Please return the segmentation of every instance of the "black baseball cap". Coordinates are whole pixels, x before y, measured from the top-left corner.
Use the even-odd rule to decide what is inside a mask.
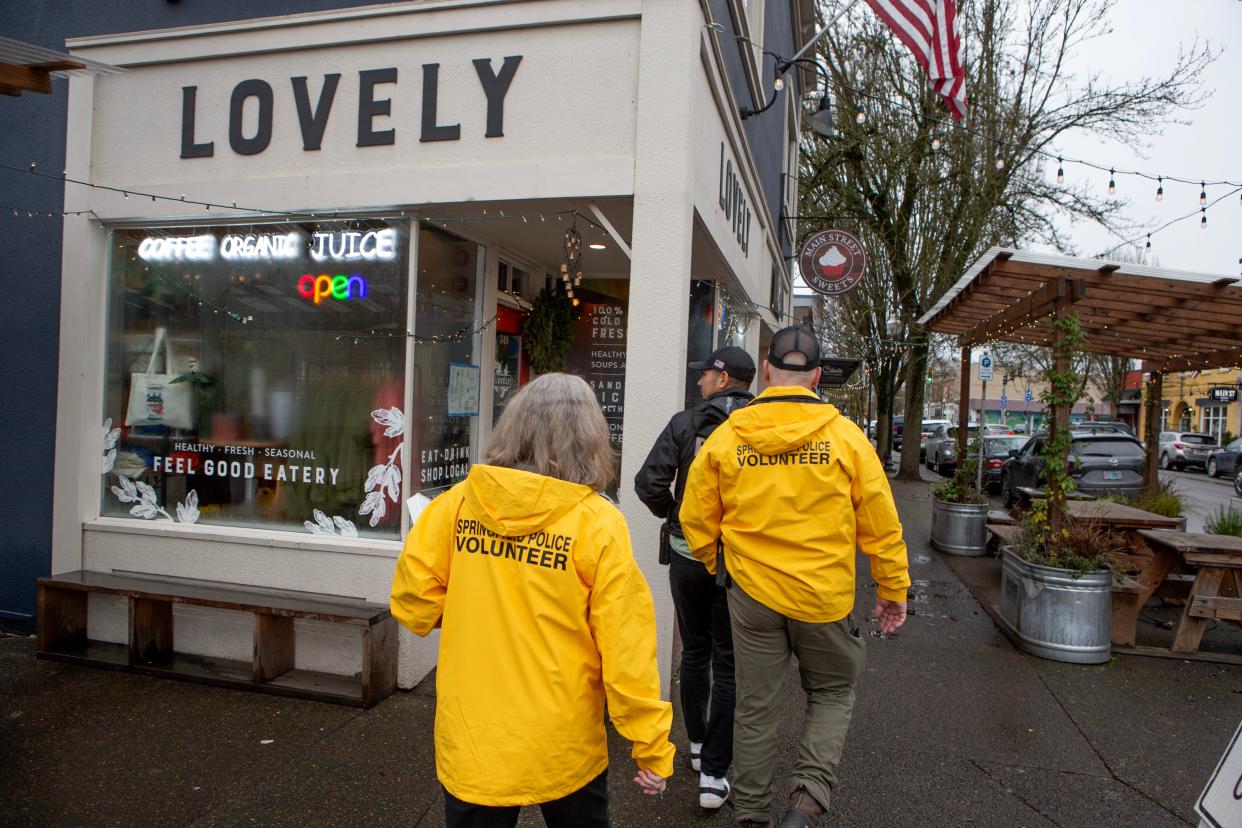
[[[790,326],[780,330],[773,336],[767,352],[767,361],[772,367],[793,372],[805,372],[813,370],[820,365],[821,353],[817,339],[802,326]],[[785,362],[791,354],[802,354],[806,361],[802,364]]]
[[[732,378],[748,384],[752,381],[756,373],[756,366],[751,356],[744,349],[734,346],[726,346],[716,350],[704,361],[690,362],[688,368],[702,370],[716,370],[727,374]]]

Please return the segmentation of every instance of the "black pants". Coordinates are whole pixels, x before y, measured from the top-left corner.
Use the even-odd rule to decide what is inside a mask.
[[[548,828],[609,828],[610,820],[608,810],[607,769],[582,788],[560,799],[540,804],[542,815]],[[511,828],[517,824],[520,806],[484,806],[464,802],[445,790],[445,828]]]
[[[683,646],[680,669],[681,704],[689,741],[702,743],[701,772],[716,777],[724,777],[732,761],[735,693],[734,656],[726,589],[715,584],[715,577],[699,562],[675,553],[671,556],[669,573],[671,592]]]

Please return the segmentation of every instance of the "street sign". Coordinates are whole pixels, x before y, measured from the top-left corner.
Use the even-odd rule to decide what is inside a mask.
[[[1024,400],[1027,402],[1031,402],[1033,399],[1033,394],[1032,390],[1028,388],[1024,393]]]
[[[993,379],[993,360],[989,354],[984,354],[980,359],[979,379],[982,381],[989,381]]]
[[[1209,392],[1210,399],[1214,402],[1236,402],[1238,399],[1238,387],[1212,387]]]
[[[1000,410],[1002,411],[1006,410],[1007,406],[1007,396],[1003,394],[1000,398]]]
[[[1240,725],[1194,808],[1205,824],[1217,828],[1225,828],[1242,824],[1242,744],[1239,740],[1242,730]]]

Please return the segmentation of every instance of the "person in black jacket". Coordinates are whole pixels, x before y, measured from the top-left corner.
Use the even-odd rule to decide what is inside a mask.
[[[691,363],[689,367],[703,372],[697,384],[704,398],[692,407],[674,415],[657,440],[635,478],[636,495],[657,517],[666,518],[672,553],[669,557],[671,592],[683,646],[680,673],[682,710],[690,743],[691,766],[700,773],[699,801],[702,808],[717,809],[725,803],[730,787],[725,775],[732,761],[735,684],[732,640],[726,591],[693,555],[683,538],[678,517],[690,464],[706,437],[735,410],[746,405],[754,396],[747,391],[756,374],[754,359],[743,349],[730,346],[718,349],[704,362]]]

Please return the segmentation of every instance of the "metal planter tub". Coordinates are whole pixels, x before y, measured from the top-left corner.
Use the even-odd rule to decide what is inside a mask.
[[[930,541],[933,547],[944,553],[965,556],[984,556],[987,552],[987,504],[961,504],[945,502],[933,497],[933,503]]]
[[[1046,659],[1079,664],[1098,664],[1107,662],[1111,656],[1110,631],[1112,595],[1112,573],[1105,571],[1077,574],[1065,569],[1032,564],[1005,548],[1002,553],[1002,584],[1000,613],[1003,621],[1017,640],[1021,650]]]

